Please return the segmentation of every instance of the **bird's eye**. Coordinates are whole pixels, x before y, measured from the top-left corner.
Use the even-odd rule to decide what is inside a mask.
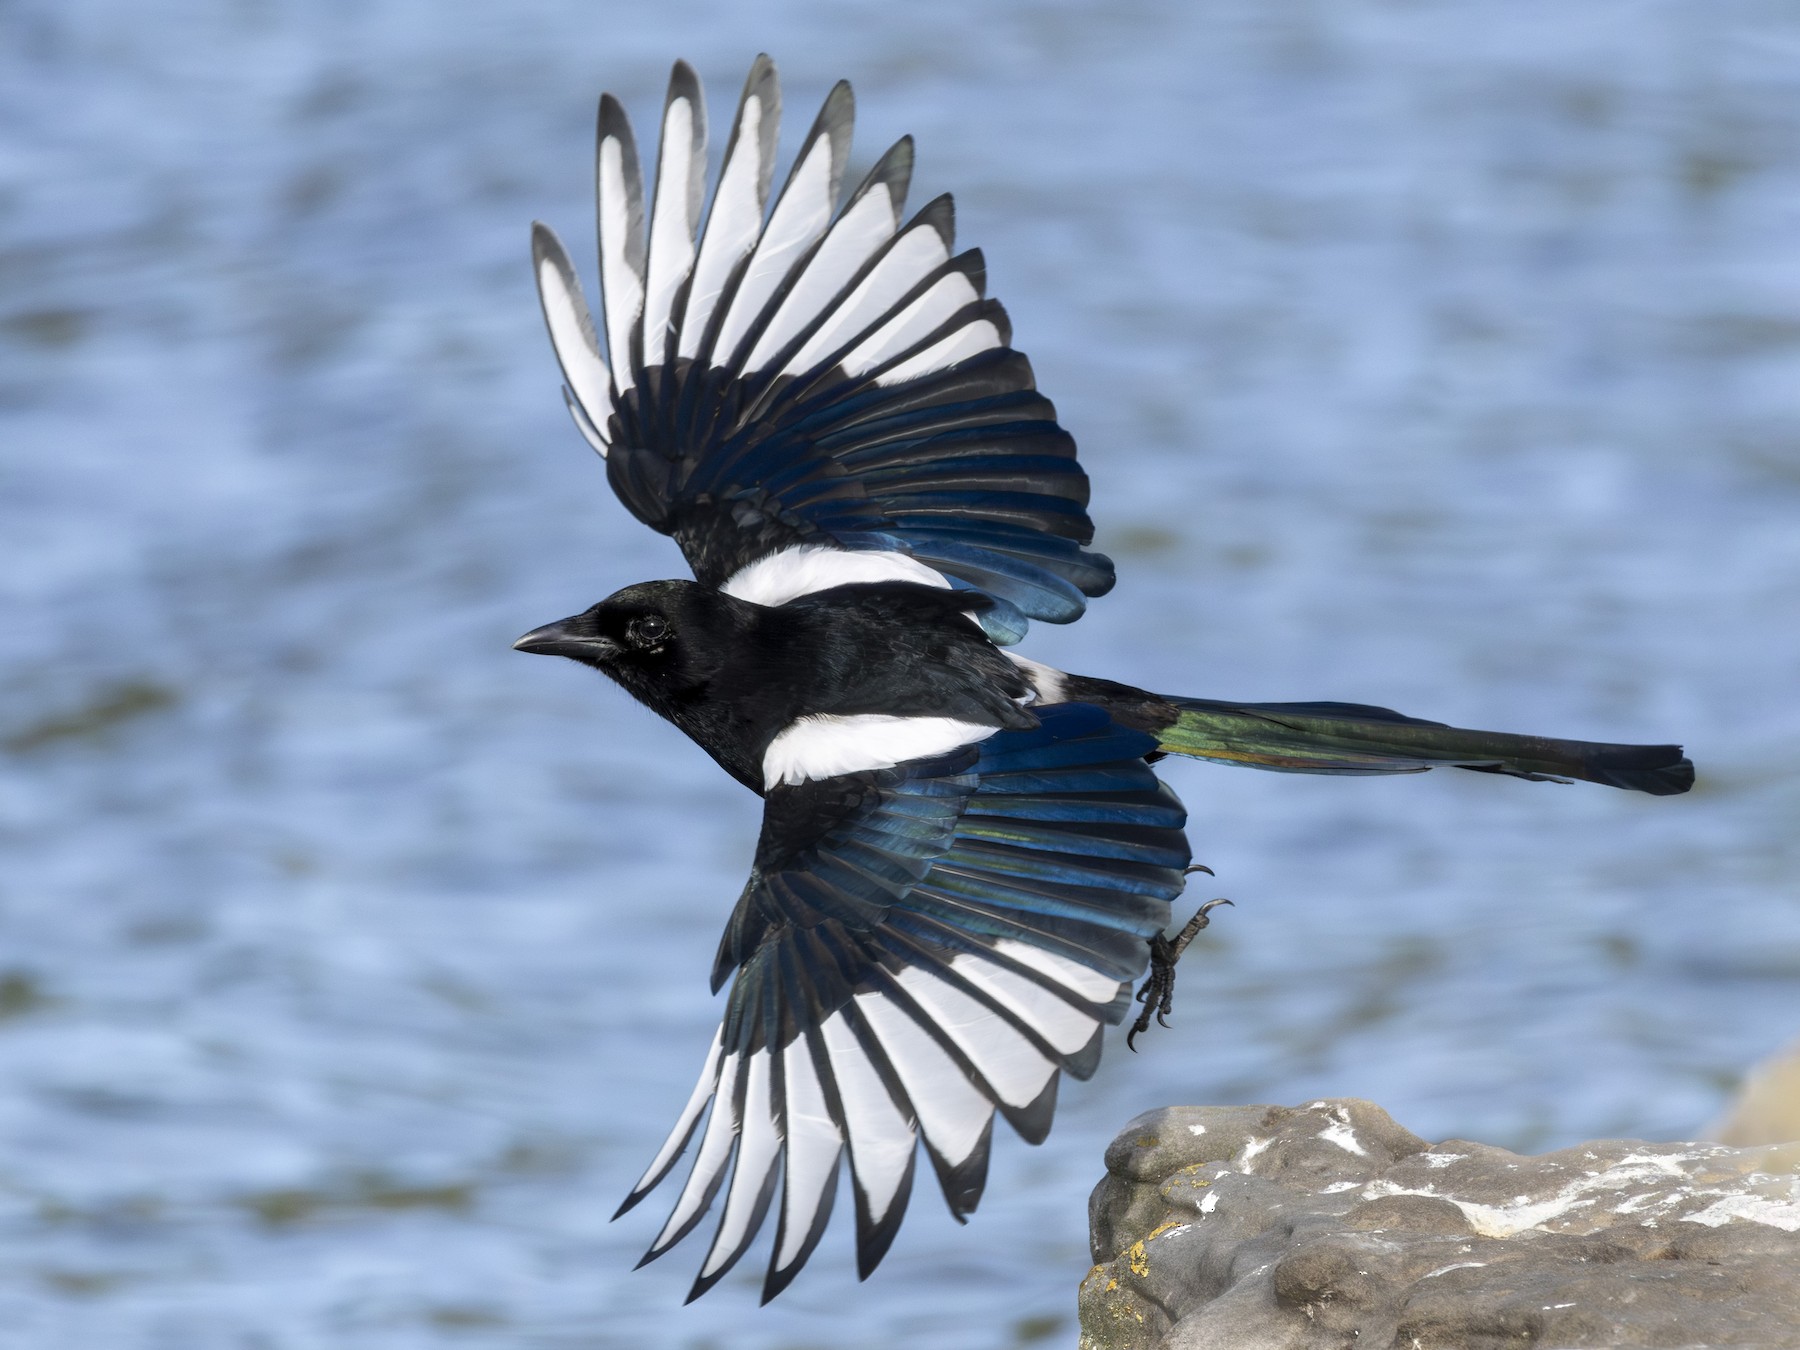
[[[665,620],[658,616],[649,615],[634,619],[627,628],[627,637],[633,646],[643,649],[654,647],[663,641],[668,635],[669,627]]]

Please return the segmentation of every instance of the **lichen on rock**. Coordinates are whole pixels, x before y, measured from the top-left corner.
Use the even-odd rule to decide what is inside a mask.
[[[1297,1107],[1172,1107],[1138,1116],[1113,1142],[1089,1208],[1094,1265],[1080,1293],[1083,1350],[1305,1350],[1346,1345],[1412,1347],[1800,1345],[1800,1145],[1750,1148],[1608,1140],[1532,1157],[1464,1140],[1427,1145],[1372,1103],[1343,1098]]]

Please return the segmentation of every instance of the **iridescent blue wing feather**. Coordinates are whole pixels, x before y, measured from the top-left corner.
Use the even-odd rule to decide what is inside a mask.
[[[721,944],[714,987],[731,980],[727,1011],[692,1098],[624,1209],[665,1179],[697,1135],[693,1165],[648,1260],[690,1233],[722,1194],[724,1210],[691,1296],[711,1288],[745,1252],[771,1207],[779,1217],[763,1297],[784,1289],[816,1246],[830,1210],[838,1172],[847,1160],[856,1209],[859,1272],[872,1271],[892,1241],[908,1198],[917,1146],[922,1144],[952,1213],[963,1218],[981,1198],[995,1114],[1033,1143],[1047,1133],[1060,1072],[1086,1078],[1097,1064],[1102,1026],[1120,1020],[1152,935],[1165,927],[1189,857],[1181,805],[1143,761],[1155,743],[1085,704],[1044,707],[1037,729],[999,732],[945,756],[771,790],[756,864]]]
[[[677,540],[699,580],[771,604],[831,577],[817,551],[858,552],[893,559],[891,575],[981,589],[1001,603],[983,621],[1000,641],[1017,638],[1027,617],[1067,623],[1113,584],[1111,561],[1089,550],[1088,483],[1051,403],[1036,392],[1029,361],[1013,347],[1006,312],[987,295],[980,252],[955,252],[952,201],[942,196],[902,223],[913,160],[911,140],[901,140],[839,205],[854,113],[848,85],[835,87],[803,142],[783,188],[767,206],[781,99],[772,63],[759,57],[745,85],[704,228],[700,224],[707,123],[698,78],[678,63],[665,103],[650,212],[631,126],[615,99],[602,99],[596,159],[602,292],[601,323],[592,321],[568,253],[547,226],[534,229],[534,258],[547,324],[565,376],[567,404],[584,438],[607,458],[610,483],[635,516]],[[804,583],[776,560],[784,553],[807,559]]]

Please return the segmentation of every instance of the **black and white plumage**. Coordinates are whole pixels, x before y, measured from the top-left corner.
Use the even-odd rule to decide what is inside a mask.
[[[691,1297],[715,1285],[741,1257],[772,1209],[777,1221],[763,1297],[785,1288],[820,1240],[844,1164],[855,1199],[859,1273],[867,1276],[893,1241],[922,1145],[953,1214],[965,1216],[980,1197],[996,1113],[1034,1143],[1047,1131],[1059,1073],[1091,1074],[1104,1025],[1119,1021],[1189,864],[1182,807],[1148,765],[1166,752],[1284,771],[1393,774],[1447,765],[1532,779],[1564,775],[1662,794],[1685,790],[1693,771],[1676,746],[1614,746],[1466,731],[1356,704],[1239,704],[1167,696],[1054,670],[1005,650],[1036,620],[1067,623],[1113,584],[1112,562],[1091,550],[1087,481],[997,302],[985,296],[981,254],[956,251],[948,196],[904,216],[913,146],[902,139],[845,195],[852,112],[849,85],[834,87],[773,194],[780,93],[772,63],[759,56],[739,98],[710,203],[706,203],[707,119],[697,76],[679,63],[670,81],[649,198],[630,122],[610,95],[600,101],[596,163],[601,310],[596,324],[565,248],[545,225],[533,228],[535,272],[571,415],[632,514],[678,541],[696,580],[641,583],[516,644],[593,665],[670,720],[766,803],[755,863],[718,950],[712,985],[732,984],[726,1014],[689,1103],[623,1209],[669,1178],[686,1150],[694,1159],[648,1260],[721,1211]]]

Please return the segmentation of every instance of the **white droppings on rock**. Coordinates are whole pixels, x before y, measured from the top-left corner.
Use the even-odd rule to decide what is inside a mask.
[[[1216,1208],[1219,1201],[1219,1193],[1215,1190],[1209,1190],[1200,1202],[1199,1211],[1203,1214],[1211,1214]]]
[[[1430,1167],[1436,1169],[1445,1168],[1457,1162],[1464,1161],[1470,1155],[1455,1153],[1440,1153],[1433,1151],[1424,1155],[1425,1162]]]
[[[1368,1156],[1367,1151],[1357,1138],[1346,1117],[1333,1121],[1320,1131],[1318,1137],[1358,1156],[1364,1157]]]
[[[1682,1221],[1718,1227],[1734,1220],[1743,1220],[1767,1225],[1791,1232],[1800,1231],[1800,1179],[1790,1183],[1790,1199],[1750,1194],[1727,1195],[1701,1211],[1684,1216]]]
[[[1421,1279],[1428,1279],[1437,1277],[1457,1269],[1470,1268],[1483,1268],[1489,1263],[1480,1261],[1470,1261],[1449,1264],[1430,1271]]]
[[[1332,1194],[1354,1189],[1362,1185],[1362,1182],[1353,1180],[1332,1183],[1322,1188],[1322,1194]]]
[[[1600,1206],[1607,1193],[1649,1185],[1661,1187],[1672,1179],[1687,1180],[1689,1174],[1678,1165],[1705,1156],[1713,1150],[1679,1154],[1631,1154],[1603,1170],[1578,1177],[1544,1198],[1534,1199],[1528,1194],[1516,1194],[1508,1204],[1498,1205],[1466,1200],[1433,1186],[1405,1187],[1383,1179],[1370,1184],[1369,1195],[1415,1194],[1448,1200],[1459,1208],[1478,1235],[1499,1238],[1542,1227],[1579,1211]],[[1607,1207],[1607,1212],[1632,1213],[1653,1205],[1667,1206],[1694,1195],[1692,1189],[1672,1192],[1660,1190],[1636,1194]],[[1796,1205],[1796,1226],[1800,1226],[1800,1205]]]
[[[1207,1132],[1204,1124],[1193,1123],[1187,1126],[1190,1134],[1197,1137],[1203,1135]]]
[[[1672,1178],[1686,1180],[1690,1175],[1686,1165],[1725,1151],[1721,1147],[1681,1153],[1662,1154],[1632,1153],[1618,1160],[1612,1168],[1647,1166]]]

